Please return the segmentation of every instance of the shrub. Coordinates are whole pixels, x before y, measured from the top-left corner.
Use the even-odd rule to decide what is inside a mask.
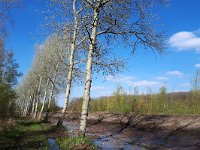
[[[8,118],[9,116],[13,116],[15,113],[15,101],[16,95],[13,89],[8,85],[4,84],[0,84],[0,117],[3,118]]]

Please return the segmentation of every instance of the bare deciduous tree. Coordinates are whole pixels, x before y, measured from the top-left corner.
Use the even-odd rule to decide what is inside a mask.
[[[41,45],[36,47],[37,51],[36,52],[36,56],[33,63],[32,67],[28,74],[26,75],[21,84],[18,88],[19,97],[18,100],[20,107],[25,109],[25,111],[21,110],[21,111],[25,117],[28,113],[34,118],[38,117],[40,119],[44,109],[44,105],[47,103],[47,107],[48,111],[46,119],[48,120],[48,115],[52,99],[54,98],[54,94],[59,94],[59,92],[63,91],[64,87],[66,83],[66,79],[65,77],[68,70],[68,64],[64,61],[68,58],[68,54],[66,50],[67,45],[66,44],[62,42],[61,37],[57,36],[58,35],[53,35],[53,36],[49,38]],[[40,107],[40,111],[39,112],[39,107]]]
[[[125,44],[131,46],[135,50],[138,45],[144,46],[146,48],[150,48],[157,51],[157,52],[161,53],[165,50],[164,43],[165,38],[163,35],[163,31],[159,32],[152,24],[151,8],[159,3],[163,4],[164,0],[157,1],[153,0],[143,0],[145,1],[136,0],[132,1],[132,0],[125,1],[117,0],[93,0],[95,1],[87,0],[83,1],[91,6],[87,9],[91,14],[91,20],[87,20],[86,25],[85,23],[86,30],[88,34],[88,39],[90,39],[90,42],[88,50],[88,56],[86,66],[86,75],[83,101],[81,117],[80,129],[83,135],[85,135],[87,122],[88,110],[90,98],[90,91],[92,79],[92,72],[95,50],[96,52],[97,43],[101,43],[105,42],[112,45],[116,41],[120,40],[125,42]]]

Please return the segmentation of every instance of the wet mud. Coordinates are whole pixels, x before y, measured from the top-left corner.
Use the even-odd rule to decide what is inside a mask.
[[[152,149],[159,149],[188,150],[186,149],[195,150],[200,150],[200,116],[172,116],[160,115],[152,116],[154,115],[145,116],[133,114],[126,115],[114,114],[99,113],[97,114],[92,114],[88,117],[89,121],[87,131],[87,136],[90,136],[93,140],[94,144],[98,145],[99,149],[131,149],[135,150]],[[79,127],[79,114],[67,114],[65,122],[64,120],[64,125],[73,136],[77,136]],[[57,120],[55,116],[51,118],[53,118],[54,122]]]

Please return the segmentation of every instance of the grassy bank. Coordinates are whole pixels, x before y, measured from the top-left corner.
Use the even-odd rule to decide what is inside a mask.
[[[20,123],[17,123],[14,127],[4,130],[0,132],[0,149],[48,149],[48,139],[45,133],[53,129],[52,128],[50,125],[39,122],[36,122],[24,121]]]
[[[74,138],[69,135],[68,134],[65,128],[57,128],[57,127],[50,124],[43,123],[38,121],[20,120],[20,121],[11,127],[8,128],[0,131],[0,149],[4,150],[5,149],[25,149],[23,150],[30,149],[38,149],[47,150],[49,149],[48,138],[55,139],[61,150],[74,149],[96,149],[96,148],[92,143],[90,139],[81,137]]]
[[[68,138],[59,139],[56,141],[58,144],[61,150],[73,150],[71,149],[76,150],[97,150],[97,146],[96,146],[90,141],[92,140],[86,137],[75,137],[77,138],[71,137],[66,137]]]

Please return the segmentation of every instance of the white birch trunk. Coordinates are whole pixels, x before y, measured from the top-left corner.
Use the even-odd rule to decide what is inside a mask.
[[[66,113],[69,103],[69,99],[70,93],[73,77],[74,61],[76,46],[77,37],[78,31],[78,24],[76,8],[76,0],[73,1],[73,5],[74,21],[74,30],[72,42],[70,49],[71,53],[70,51],[70,61],[68,75],[67,80],[66,93],[65,97],[64,106],[62,112],[62,114],[59,119],[57,123],[57,126],[61,126],[63,122],[63,119]]]
[[[36,92],[33,96],[32,104],[31,115],[32,117],[34,113],[35,105],[36,94]]]
[[[52,100],[54,91],[56,78],[57,77],[58,67],[59,67],[57,64],[56,69],[55,75],[52,82],[52,86],[49,98],[48,105],[48,111],[50,109],[51,101]]]
[[[52,99],[53,98],[53,94],[54,92],[56,79],[58,71],[59,66],[57,63],[56,68],[56,70],[55,75],[52,81],[52,86],[48,101],[48,103],[46,115],[44,121],[47,122],[48,122],[49,113]]]
[[[29,102],[25,102],[25,106],[23,114],[24,118],[25,117],[27,116],[28,106],[29,106]]]
[[[88,110],[89,106],[90,96],[90,91],[92,79],[92,69],[93,55],[96,42],[97,33],[98,21],[98,17],[99,13],[98,9],[95,9],[94,12],[94,22],[92,30],[91,40],[92,40],[89,47],[88,57],[86,67],[86,78],[84,92],[83,102],[82,109],[80,124],[80,131],[81,131],[83,136],[85,136],[86,129],[87,123]]]
[[[78,24],[76,10],[76,0],[74,0],[73,4],[74,18],[74,30],[72,42],[70,50],[71,50],[70,57],[70,63],[68,75],[67,82],[66,93],[64,105],[63,112],[62,112],[64,116],[65,114],[69,104],[69,100],[70,92],[73,76],[74,61],[74,57],[76,48],[76,43],[78,28]]]
[[[44,109],[45,102],[47,97],[47,91],[49,83],[49,77],[47,80],[47,83],[45,87],[45,91],[43,99],[42,105],[38,119],[40,120],[42,115],[42,113]]]
[[[35,119],[37,115],[38,109],[39,98],[40,92],[41,87],[42,77],[40,77],[39,82],[38,88],[37,91],[37,100],[35,105],[35,109],[33,118]]]

